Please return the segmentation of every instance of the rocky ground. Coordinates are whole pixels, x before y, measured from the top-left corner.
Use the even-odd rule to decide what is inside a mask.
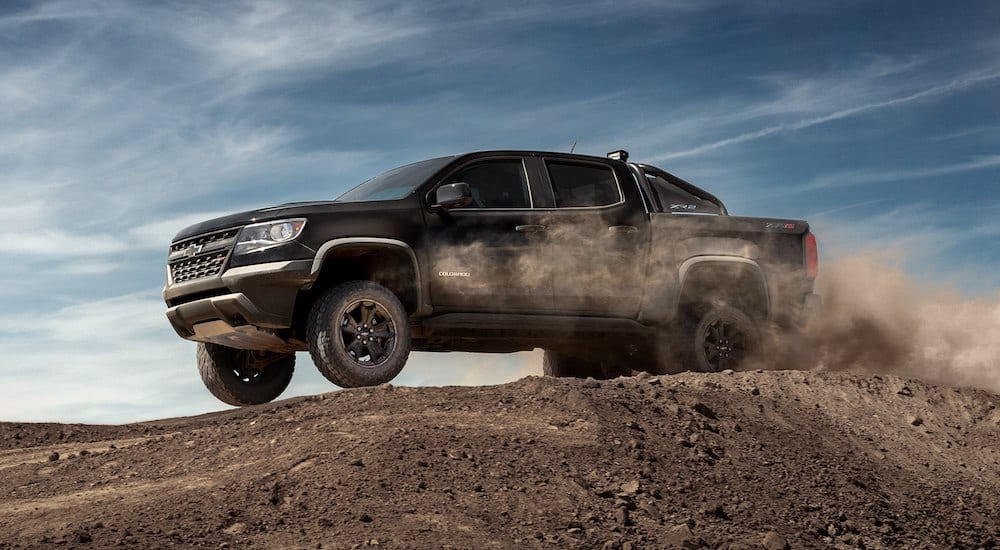
[[[1000,411],[997,396],[983,391],[942,387],[897,378],[787,371],[624,377],[613,381],[529,378],[501,386],[426,388],[382,387],[351,390],[201,416],[122,426],[0,424],[0,548],[50,547],[383,548],[995,548],[1000,546]]]

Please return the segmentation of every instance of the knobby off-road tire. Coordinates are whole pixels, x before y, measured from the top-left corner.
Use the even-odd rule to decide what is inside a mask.
[[[705,372],[717,372],[729,369],[740,370],[745,367],[747,361],[759,348],[761,340],[760,331],[756,322],[739,308],[728,305],[718,305],[703,312],[697,319],[697,323],[685,333],[687,349],[682,352],[685,359],[694,369]]]
[[[655,363],[655,374],[671,374],[687,371],[716,372],[729,369],[738,370],[745,368],[747,360],[760,348],[761,334],[758,324],[738,307],[725,304],[705,305],[687,311],[676,321],[659,329],[654,347]]]
[[[388,382],[398,374],[406,363],[411,347],[408,316],[399,299],[385,287],[370,281],[351,281],[335,287],[324,294],[315,302],[309,315],[307,337],[311,356],[318,369],[328,380],[343,388],[373,386]]]
[[[542,368],[544,376],[561,377],[594,378],[600,380],[615,378],[619,376],[626,376],[631,374],[631,370],[604,362],[586,360],[549,350],[544,350]]]
[[[230,405],[243,406],[266,403],[276,399],[287,387],[294,373],[295,355],[263,351],[242,350],[209,343],[199,343],[197,347],[197,362],[200,375],[206,387],[216,398]]]

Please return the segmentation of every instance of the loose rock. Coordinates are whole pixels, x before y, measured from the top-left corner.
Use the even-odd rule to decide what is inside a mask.
[[[663,539],[664,546],[668,548],[677,548],[687,550],[696,550],[707,546],[705,542],[700,537],[696,536],[687,524],[679,524],[669,529]]]
[[[790,550],[790,546],[786,540],[776,532],[772,531],[765,534],[761,544],[765,550]]]

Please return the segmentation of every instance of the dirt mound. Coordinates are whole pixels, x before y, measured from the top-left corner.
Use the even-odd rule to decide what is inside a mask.
[[[323,547],[454,548],[565,547],[598,548],[804,548],[997,547],[1000,543],[1000,416],[996,395],[977,390],[944,388],[892,377],[800,372],[750,372],[630,378],[604,382],[530,377],[502,386],[427,388],[382,387],[352,390],[193,418],[124,426],[0,425],[0,547],[91,546]]]

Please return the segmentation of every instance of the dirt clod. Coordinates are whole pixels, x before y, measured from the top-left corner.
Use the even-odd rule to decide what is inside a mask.
[[[704,540],[694,534],[689,525],[685,524],[680,524],[671,527],[667,530],[662,541],[666,547],[688,550],[696,550],[707,547],[707,545]]]
[[[639,480],[632,480],[621,485],[622,492],[629,495],[633,495],[639,491],[640,485]]]
[[[701,512],[703,515],[710,516],[721,519],[729,519],[729,518],[721,502],[714,501],[706,504],[701,508]]]
[[[790,550],[790,546],[787,540],[774,531],[770,531],[764,535],[761,545],[766,550]]]
[[[625,526],[629,526],[633,524],[629,511],[626,507],[619,507],[615,509],[614,515],[616,522],[620,525]]]

